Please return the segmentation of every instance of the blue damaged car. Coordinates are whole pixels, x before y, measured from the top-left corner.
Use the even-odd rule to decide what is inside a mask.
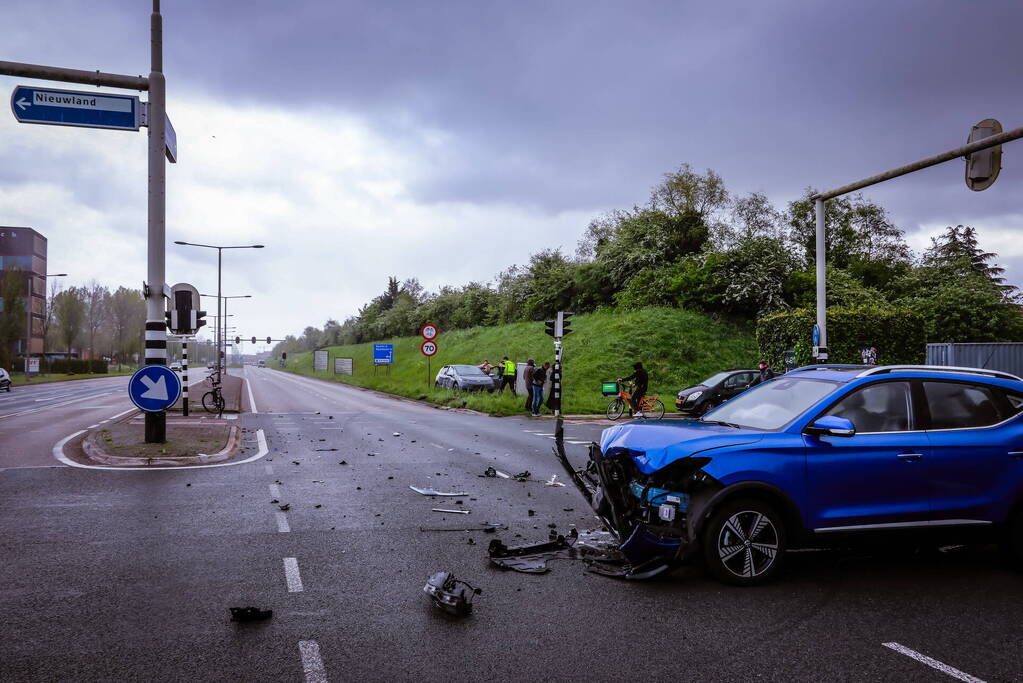
[[[1023,379],[1001,372],[964,368],[916,366],[829,366],[802,367],[751,389],[694,421],[632,422],[608,428],[591,448],[587,468],[570,474],[621,545],[619,549],[631,563],[629,578],[643,578],[701,555],[708,571],[719,580],[736,585],[758,585],[779,575],[787,549],[843,543],[862,538],[950,542],[980,540],[997,542],[1015,564],[1023,560]]]

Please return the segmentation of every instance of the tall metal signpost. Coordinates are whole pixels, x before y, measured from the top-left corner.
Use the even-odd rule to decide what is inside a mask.
[[[553,367],[551,395],[547,405],[553,410],[556,419],[555,434],[555,440],[558,447],[563,449],[563,422],[561,413],[562,383],[562,357],[563,352],[562,341],[564,337],[572,332],[569,319],[574,313],[561,311],[556,314],[556,319],[545,322],[546,328],[545,332],[554,338],[555,354],[555,362]]]
[[[1004,132],[999,122],[993,119],[986,119],[971,128],[967,145],[909,164],[882,173],[814,196],[816,227],[815,241],[816,261],[816,323],[814,344],[817,350],[817,360],[828,360],[828,344],[826,315],[825,204],[827,200],[939,164],[959,158],[966,158],[966,183],[969,190],[980,191],[992,185],[1000,171],[1001,145],[1023,137],[1023,127]]]
[[[19,122],[53,125],[138,130],[141,125],[148,125],[148,239],[147,282],[144,288],[147,310],[145,329],[145,361],[147,365],[166,365],[167,342],[163,300],[165,291],[165,155],[175,162],[177,153],[173,143],[168,147],[166,112],[166,92],[162,61],[162,20],[159,0],[153,0],[151,18],[151,69],[148,77],[122,75],[21,63],[0,61],[0,75],[4,75],[144,91],[149,91],[149,105],[141,104],[138,97],[91,92],[81,92],[20,86],[12,94],[12,111]],[[166,415],[164,410],[145,410],[145,442],[157,443],[166,441]]]

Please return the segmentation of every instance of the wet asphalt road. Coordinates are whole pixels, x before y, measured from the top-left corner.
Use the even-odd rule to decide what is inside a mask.
[[[985,549],[933,554],[861,555],[831,552],[790,554],[788,574],[774,585],[742,591],[707,580],[695,567],[656,581],[629,583],[585,573],[581,564],[560,560],[546,576],[504,572],[490,566],[485,556],[491,533],[423,530],[419,527],[461,527],[495,520],[511,527],[498,535],[508,543],[546,538],[547,526],[589,528],[594,521],[575,490],[478,476],[489,464],[511,474],[528,468],[538,480],[559,472],[550,453],[550,420],[492,418],[430,407],[269,370],[249,368],[255,411],[241,417],[249,463],[225,467],[155,472],[87,470],[68,467],[26,467],[0,470],[0,599],[4,636],[0,641],[0,677],[4,680],[344,681],[351,680],[952,680],[946,674],[883,645],[892,642],[982,680],[1021,680],[1023,578],[1002,568],[993,552]],[[421,590],[429,574],[446,569],[482,588],[473,617],[454,621],[432,608]],[[273,620],[241,627],[229,621],[228,606],[273,607]],[[601,425],[567,425],[570,455],[579,462]],[[468,492],[464,498],[426,498],[408,490],[408,485]],[[468,516],[431,512],[433,507],[470,509]],[[260,429],[268,452],[261,459]],[[283,513],[271,499],[291,505]]]

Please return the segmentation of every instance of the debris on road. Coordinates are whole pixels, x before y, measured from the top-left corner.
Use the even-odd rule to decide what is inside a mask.
[[[281,511],[286,511],[290,509],[290,504],[288,503],[284,503],[286,504],[282,504],[278,505]]]
[[[562,482],[558,482],[557,479],[558,474],[554,474],[550,479],[545,482],[545,486],[552,487],[563,487],[566,485]]]
[[[545,573],[549,570],[548,561],[554,559],[575,559],[575,555],[572,545],[565,536],[558,535],[552,541],[514,546],[508,546],[498,539],[492,540],[488,548],[488,552],[491,562],[500,567],[526,573]],[[575,539],[575,530],[569,538]]]
[[[422,532],[441,531],[463,531],[467,532],[476,531],[481,531],[485,533],[493,533],[501,529],[508,529],[508,526],[502,523],[484,522],[480,525],[468,527],[426,527],[420,526],[418,530]]]
[[[315,503],[314,508],[318,508],[317,509],[322,507],[322,504],[316,504]]]
[[[393,435],[395,437],[399,437],[402,435],[398,432],[394,432]]]
[[[422,590],[429,595],[434,605],[445,612],[457,616],[467,616],[472,610],[472,603],[473,597],[482,593],[481,589],[475,588],[466,582],[457,579],[449,572],[437,572],[430,577]]]
[[[437,509],[435,508],[430,511],[445,513],[464,514],[470,514],[470,510],[464,510],[442,509]]]
[[[331,447],[333,448],[317,448],[312,450],[319,452],[333,451],[337,451],[339,449],[337,448]]]
[[[346,465],[348,464],[346,460],[343,460],[338,463],[341,465]]]
[[[509,479],[512,477],[505,473],[495,469],[494,467],[490,466],[484,472],[483,476],[489,478],[499,477],[505,479]]]
[[[262,610],[258,608],[249,606],[251,607],[233,607],[229,608],[231,615],[231,620],[238,622],[246,622],[259,621],[271,618],[273,615],[273,609]]]
[[[463,492],[443,492],[431,489],[422,489],[410,485],[409,488],[417,493],[421,495],[434,496],[445,496],[449,497],[468,496],[468,494]]]
[[[517,474],[513,477],[516,481],[521,482],[528,481],[531,476],[531,472],[526,470]]]

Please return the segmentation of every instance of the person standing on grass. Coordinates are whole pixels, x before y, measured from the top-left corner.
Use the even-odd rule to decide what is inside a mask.
[[[548,369],[550,368],[550,363],[544,363],[543,367],[537,367],[532,374],[532,381],[531,385],[532,397],[532,416],[540,416],[540,407],[542,403],[543,395],[543,388],[546,381]]]
[[[499,392],[503,394],[505,386],[509,386],[512,394],[516,396],[515,385],[515,380],[517,371],[516,364],[505,356],[499,365],[501,376],[501,383]]]
[[[535,368],[535,360],[531,358],[527,360],[523,375],[526,388],[525,410],[528,412],[532,412],[533,394],[531,389]]]

